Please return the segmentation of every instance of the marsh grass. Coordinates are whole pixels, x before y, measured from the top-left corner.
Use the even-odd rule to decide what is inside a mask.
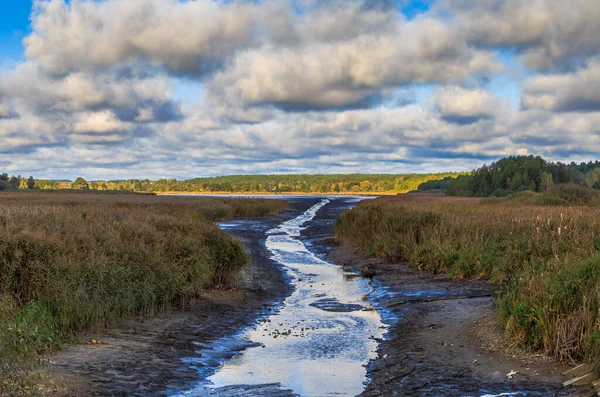
[[[596,207],[600,206],[600,191],[598,190],[583,186],[566,184],[564,185],[559,185],[542,193],[533,192],[528,190],[520,192],[504,197],[497,197],[487,198],[482,200],[483,204],[529,205],[540,206],[581,206]]]
[[[479,203],[477,199],[463,200],[430,195],[411,195],[363,202],[354,209],[344,213],[336,222],[336,234],[339,239],[355,246],[364,253],[406,263],[423,270],[446,273],[455,278],[473,278],[489,280],[504,285],[496,303],[500,322],[516,342],[542,350],[564,361],[590,360],[600,367],[600,208],[584,206],[544,206],[525,204],[520,205]]]
[[[208,288],[227,288],[233,286],[238,272],[248,264],[249,258],[242,245],[210,221],[222,219],[261,217],[287,209],[287,202],[275,200],[166,197],[126,195],[34,194],[0,194],[0,394],[5,395],[32,390],[32,369],[38,366],[40,354],[56,350],[62,343],[70,341],[80,332],[99,330],[116,325],[117,320],[141,314],[150,315],[184,304]]]

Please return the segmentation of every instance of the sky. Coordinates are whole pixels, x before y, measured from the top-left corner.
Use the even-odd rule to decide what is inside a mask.
[[[55,179],[73,179],[80,175],[90,179],[170,178],[259,173],[415,173],[470,170],[508,155],[535,154],[554,161],[589,161],[600,154],[600,2],[596,0],[288,0],[221,1],[205,0],[18,0],[0,4],[0,172]]]

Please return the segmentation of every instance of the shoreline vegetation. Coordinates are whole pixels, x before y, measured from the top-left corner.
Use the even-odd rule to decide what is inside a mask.
[[[336,223],[336,237],[340,242],[354,246],[363,254],[405,263],[422,270],[445,273],[454,278],[484,279],[502,286],[496,300],[496,311],[499,324],[515,344],[540,350],[564,362],[573,363],[587,361],[600,371],[600,161],[570,164],[548,162],[538,156],[511,156],[463,175],[425,182],[417,190],[421,193],[365,201],[340,216]]]
[[[340,216],[336,223],[336,237],[340,242],[355,247],[363,254],[408,264],[419,269],[436,273],[443,272],[454,278],[484,279],[502,286],[496,301],[498,323],[516,344],[542,350],[546,353],[564,362],[573,363],[587,360],[600,370],[600,207],[595,203],[584,202],[577,205],[541,205],[535,201],[521,201],[516,206],[512,200],[495,200],[445,196],[437,194],[418,193],[365,201]]]
[[[48,181],[0,174],[0,395],[34,394],[41,357],[80,337],[84,333],[113,327],[119,319],[157,313],[182,306],[209,288],[230,288],[249,260],[241,244],[212,223],[216,220],[265,217],[289,208],[286,200],[254,197],[242,198],[210,197],[217,194],[264,195],[354,194],[379,196],[343,213],[336,222],[336,239],[357,248],[361,253],[409,264],[421,270],[447,273],[450,277],[482,279],[502,285],[496,304],[499,324],[516,344],[542,350],[565,362],[589,361],[600,371],[600,162],[555,164],[533,156],[513,156],[468,173],[392,175],[256,175],[178,180],[88,182],[80,177],[73,181]],[[171,197],[162,194],[202,194],[206,197]],[[420,194],[396,194],[419,190]]]
[[[160,192],[155,194],[160,196],[165,195],[192,196],[233,196],[256,197],[285,196],[341,196],[348,195],[371,196],[392,196],[400,194],[395,192],[319,192],[321,193],[313,192],[306,193],[304,192],[292,192],[270,193],[242,193],[220,192]]]
[[[216,220],[265,217],[289,208],[283,200],[219,198],[177,198],[161,196],[134,195],[16,193],[0,193],[0,369],[0,395],[35,394],[40,374],[37,370],[43,362],[43,354],[57,350],[62,344],[76,341],[82,333],[98,331],[115,326],[118,320],[141,315],[147,316],[184,306],[207,289],[233,287],[238,273],[248,266],[249,257],[240,243],[212,222]]]

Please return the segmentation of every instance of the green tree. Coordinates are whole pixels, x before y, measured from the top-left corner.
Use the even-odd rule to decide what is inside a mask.
[[[551,173],[547,172],[542,172],[541,176],[541,180],[540,191],[544,191],[552,189],[554,186],[553,178]]]
[[[34,189],[36,185],[35,181],[33,177],[34,176],[30,176],[27,181],[26,183],[27,189]]]
[[[16,190],[19,189],[20,182],[19,178],[13,175],[13,176],[10,177],[9,181],[8,181],[12,188],[12,189]]]
[[[71,188],[73,189],[84,190],[88,190],[89,188],[89,186],[87,182],[84,178],[80,177],[79,177],[71,184]]]

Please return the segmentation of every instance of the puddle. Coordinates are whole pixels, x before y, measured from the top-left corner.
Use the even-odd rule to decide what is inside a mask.
[[[236,339],[214,344],[216,347],[198,350],[198,357],[186,359],[189,366],[196,367],[206,380],[178,396],[238,395],[264,395],[268,389],[268,396],[277,391],[285,395],[318,396],[352,396],[360,393],[364,390],[366,379],[366,366],[371,358],[375,358],[378,341],[384,336],[386,329],[380,314],[364,297],[373,290],[367,279],[348,277],[341,267],[326,262],[308,250],[300,238],[303,228],[329,200],[324,199],[301,215],[267,232],[266,246],[275,261],[281,264],[290,278],[295,290],[283,303],[279,311],[263,319],[256,325],[243,331]],[[214,364],[218,362],[223,365],[206,373],[206,364]]]

